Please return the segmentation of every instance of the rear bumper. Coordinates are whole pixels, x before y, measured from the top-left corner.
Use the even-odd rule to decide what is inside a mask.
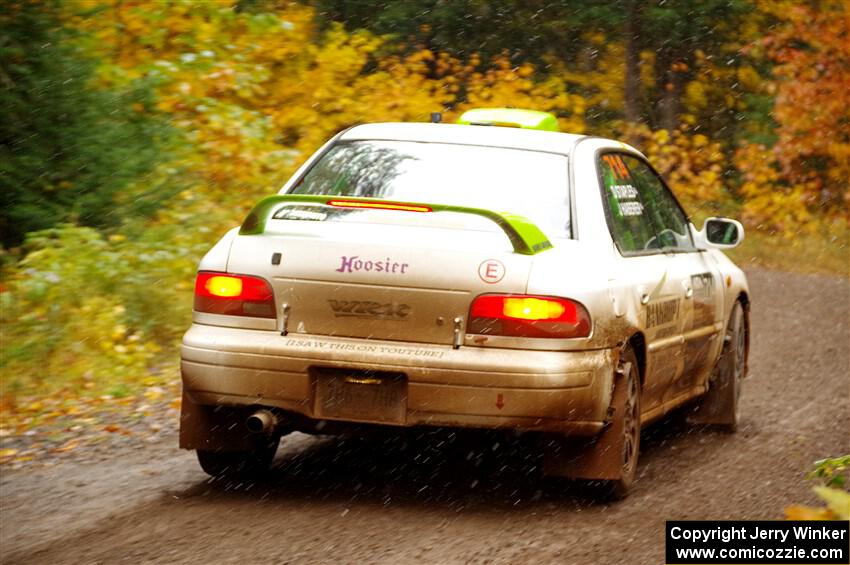
[[[610,400],[616,354],[614,350],[571,351],[538,351],[467,347],[452,350],[451,346],[291,334],[285,337],[274,331],[243,329],[194,324],[184,336],[181,354],[181,368],[185,397],[191,404],[203,406],[270,406],[310,419],[319,419],[316,404],[316,368],[386,371],[404,373],[407,381],[406,408],[403,419],[395,425],[408,426],[426,425],[483,428],[504,428],[565,433],[588,436],[601,431]],[[191,447],[183,438],[191,435],[190,430],[181,429],[181,446]],[[367,423],[387,423],[358,420]]]

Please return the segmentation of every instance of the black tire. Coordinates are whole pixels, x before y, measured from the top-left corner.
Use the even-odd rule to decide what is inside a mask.
[[[635,479],[639,455],[641,427],[640,419],[641,411],[641,393],[639,368],[635,354],[631,348],[627,348],[622,354],[614,390],[613,406],[615,411],[614,418],[609,431],[619,433],[622,439],[614,443],[620,446],[619,455],[620,475],[618,479],[604,481],[603,490],[607,498],[618,500],[626,497]]]
[[[744,319],[744,311],[741,303],[737,301],[730,316],[729,326],[726,335],[728,339],[724,345],[724,360],[723,368],[718,380],[723,382],[717,383],[721,389],[727,388],[730,399],[728,422],[720,424],[721,429],[731,433],[737,432],[740,420],[740,399],[747,361],[746,356],[747,331]]]
[[[258,439],[256,447],[249,451],[229,451],[197,450],[196,452],[199,463],[204,472],[213,477],[232,476],[256,476],[268,471],[274,459],[279,443],[279,437]]]

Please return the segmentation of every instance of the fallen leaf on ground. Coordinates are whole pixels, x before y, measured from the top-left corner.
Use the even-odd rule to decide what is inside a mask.
[[[78,440],[71,440],[59,447],[54,449],[53,451],[58,452],[67,452],[72,450],[78,447],[80,443]]]

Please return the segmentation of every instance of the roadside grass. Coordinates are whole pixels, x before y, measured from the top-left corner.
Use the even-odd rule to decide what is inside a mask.
[[[744,242],[737,248],[728,251],[727,255],[742,268],[755,267],[795,272],[829,274],[850,277],[850,228],[843,226],[822,229],[814,233],[787,234],[762,232],[757,230],[749,230],[746,234]]]
[[[12,395],[4,394],[0,400],[0,465],[15,467],[52,460],[71,455],[82,448],[108,442],[119,436],[131,437],[138,441],[147,441],[176,430],[180,405],[180,378],[176,363],[160,367],[155,374],[124,376],[109,383],[103,382],[72,382],[60,383],[55,380],[42,388],[30,388],[26,394]]]

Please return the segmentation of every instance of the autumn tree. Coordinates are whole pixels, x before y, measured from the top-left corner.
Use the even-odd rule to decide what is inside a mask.
[[[782,172],[791,183],[802,186],[809,204],[832,213],[846,214],[850,199],[848,180],[850,176],[850,8],[846,2],[833,0],[794,6],[784,13],[785,25],[763,40],[768,53],[776,64],[773,72],[776,86],[775,111],[778,138],[774,151]]]
[[[772,30],[749,48],[751,56],[764,58],[773,64],[767,85],[770,92],[771,135],[754,139],[738,148],[735,164],[743,181],[739,190],[742,197],[744,218],[750,223],[791,236],[801,231],[814,231],[825,220],[847,226],[850,195],[846,180],[850,174],[850,36],[850,9],[845,2],[824,1],[808,3],[786,2],[765,3],[762,8],[773,21]]]

